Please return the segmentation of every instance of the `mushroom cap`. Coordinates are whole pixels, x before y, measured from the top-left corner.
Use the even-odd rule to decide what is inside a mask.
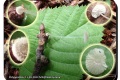
[[[16,10],[17,14],[22,15],[25,11],[25,10],[23,6],[20,6],[16,7]]]
[[[106,63],[106,57],[103,50],[99,48],[95,48],[89,51],[87,57],[86,55],[86,60],[85,64],[86,62],[86,67],[88,71],[94,75],[98,75],[104,72],[107,68],[108,67]]]
[[[27,38],[26,37],[23,37],[15,39],[12,45],[12,50],[13,54],[17,60],[22,62],[23,60],[24,62],[25,57],[26,59],[28,49],[28,45]]]
[[[104,5],[100,4],[96,4],[94,8],[92,9],[92,13],[91,14],[93,18],[98,18],[101,14],[105,14],[106,12],[106,7]]]

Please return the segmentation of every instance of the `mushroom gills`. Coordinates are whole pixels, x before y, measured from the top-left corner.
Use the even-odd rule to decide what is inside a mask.
[[[104,53],[104,50],[103,50],[99,48],[95,48],[89,51],[87,56],[86,57],[86,61],[85,62],[87,70],[94,75],[98,75],[104,72],[108,67],[106,63],[106,57]]]
[[[28,49],[28,45],[27,38],[26,37],[23,37],[15,39],[13,43],[12,44],[12,52],[14,56],[17,60],[22,62],[23,60],[24,62],[25,57],[26,59]]]

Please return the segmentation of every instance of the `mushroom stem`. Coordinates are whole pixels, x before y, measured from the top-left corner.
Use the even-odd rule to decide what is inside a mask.
[[[110,19],[106,16],[102,14],[100,15],[102,16],[106,19],[108,20]],[[111,21],[114,23],[116,23],[116,19],[115,21],[112,17]]]
[[[102,14],[100,15],[102,16],[106,19],[108,20],[110,19],[106,16]]]
[[[102,14],[101,15],[101,16],[108,20],[110,19],[106,16]],[[112,18],[111,21],[116,24],[116,20]],[[87,11],[90,13],[91,13],[88,9]]]
[[[88,75],[87,78],[84,80],[90,80],[90,77]]]

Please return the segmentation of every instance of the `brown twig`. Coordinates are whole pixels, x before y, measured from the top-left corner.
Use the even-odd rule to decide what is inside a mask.
[[[81,1],[78,0],[74,0],[70,2],[72,3],[68,4],[72,6],[78,5],[84,2],[84,0],[79,0]]]
[[[47,64],[48,64],[48,60],[44,55],[43,50],[44,52],[44,45],[48,38],[48,34],[45,33],[45,29],[44,24],[41,24],[40,29],[40,34],[37,35],[38,40],[39,38],[39,43],[38,41],[39,45],[36,51],[36,61],[34,70],[31,80],[38,80],[39,79],[39,75],[43,67]]]

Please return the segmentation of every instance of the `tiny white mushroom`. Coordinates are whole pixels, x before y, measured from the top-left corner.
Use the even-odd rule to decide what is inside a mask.
[[[100,4],[96,4],[96,6],[92,9],[92,13],[91,14],[93,18],[97,18],[101,15],[105,14],[106,13],[106,9],[104,5]]]
[[[20,6],[16,7],[16,10],[17,14],[21,15],[25,12],[25,8],[23,6]]]
[[[28,49],[28,45],[27,38],[26,37],[23,37],[15,39],[13,44],[12,45],[12,52],[15,58],[19,61],[24,61],[25,57],[26,59]]]
[[[95,48],[89,51],[87,56],[86,57],[86,62],[85,60],[87,70],[91,73],[95,75],[98,75],[104,72],[108,67],[106,63],[106,57],[103,50],[99,48]]]

